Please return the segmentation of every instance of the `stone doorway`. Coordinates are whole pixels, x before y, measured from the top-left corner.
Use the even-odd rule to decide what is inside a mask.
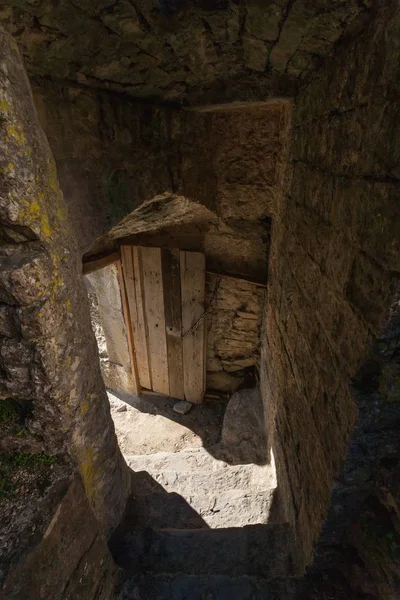
[[[124,320],[118,265],[114,263],[92,273],[87,277],[93,327],[98,341],[100,358],[116,433],[121,451],[132,472],[132,492],[125,518],[110,542],[115,561],[125,570],[126,576],[121,584],[120,599],[138,590],[146,594],[147,587],[166,573],[171,577],[178,572],[206,579],[234,572],[240,577],[251,574],[256,577],[267,569],[272,578],[288,571],[288,532],[277,508],[277,484],[274,461],[267,450],[263,408],[256,377],[251,376],[257,365],[249,365],[236,390],[208,389],[202,404],[193,406],[187,414],[174,412],[175,399],[167,395],[136,391],[129,360],[129,343]],[[223,324],[218,322],[230,292],[238,304],[238,319],[247,322],[247,335],[257,322],[257,303],[250,291],[255,289],[263,298],[263,288],[249,282],[221,277],[222,281],[216,303],[220,313],[211,311],[207,328],[214,340],[212,327],[221,332]],[[217,276],[209,273],[208,293]],[[257,544],[261,548],[256,561],[254,554]],[[227,342],[232,329],[225,327]],[[145,574],[139,580],[135,574],[139,571]],[[224,323],[232,313],[232,306]]]
[[[163,325],[167,343],[174,342],[169,358],[172,365],[170,371],[176,370],[176,357],[172,355],[178,351],[193,355],[187,370],[192,372],[194,367],[198,368],[199,394],[185,398],[195,404],[203,398],[226,399],[241,387],[252,387],[257,382],[255,378],[260,356],[260,333],[266,285],[262,283],[209,270],[206,256],[205,279],[205,296],[203,301],[196,300],[196,312],[187,316],[185,323],[180,323],[180,335],[177,327],[171,332]],[[93,328],[97,339],[102,370],[106,386],[112,390],[138,394],[140,389],[156,391],[177,399],[182,398],[177,389],[153,389],[152,384],[143,378],[138,382],[137,368],[141,371],[142,356],[134,357],[140,349],[134,338],[135,333],[130,324],[136,317],[135,310],[129,311],[129,295],[135,295],[130,279],[122,288],[121,252],[118,252],[84,263],[84,271],[91,307]],[[191,329],[199,321],[200,326],[186,339],[182,339]],[[185,252],[185,256],[200,256],[198,252]],[[162,249],[160,253],[176,252],[167,247]],[[169,304],[174,305],[174,294],[170,294]],[[146,359],[151,353],[151,348],[146,347]],[[167,307],[164,299],[164,318]],[[187,297],[191,301],[193,297],[190,292]],[[205,311],[204,322],[200,319]]]

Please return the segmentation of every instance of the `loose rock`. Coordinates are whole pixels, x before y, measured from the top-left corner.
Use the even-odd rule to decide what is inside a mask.
[[[184,415],[188,413],[191,409],[193,405],[189,402],[183,400],[178,402],[173,406],[173,409],[176,413]]]

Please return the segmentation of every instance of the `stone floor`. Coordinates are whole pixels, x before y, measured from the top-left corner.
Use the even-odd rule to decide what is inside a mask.
[[[133,494],[136,506],[135,511],[141,521],[151,527],[196,528],[225,528],[267,523],[276,485],[275,468],[273,462],[256,461],[253,446],[259,442],[255,410],[250,410],[252,404],[256,406],[260,399],[254,390],[243,391],[234,395],[227,407],[224,403],[210,403],[194,407],[187,415],[179,415],[173,411],[174,400],[158,396],[147,396],[139,398],[125,394],[108,393],[112,415],[121,449],[133,474]],[[254,444],[249,443],[249,429],[252,418]]]
[[[180,415],[173,411],[173,407],[176,401],[167,397],[153,395],[138,397],[121,392],[117,393],[108,392],[112,417],[114,421],[120,447],[123,454],[136,455],[154,454],[161,451],[170,452],[178,452],[186,448],[194,448],[203,446],[211,446],[219,441],[226,404],[226,402],[221,401],[195,406],[187,415]]]
[[[120,599],[171,598],[225,598],[235,588],[234,598],[262,598],[271,585],[265,579],[278,579],[288,572],[288,530],[277,516],[275,494],[277,484],[273,459],[269,461],[259,451],[259,446],[267,444],[259,438],[264,427],[260,398],[257,390],[243,390],[234,395],[228,404],[216,403],[195,407],[186,415],[178,415],[172,409],[172,399],[153,396],[141,398],[109,393],[110,406],[121,448],[132,473],[132,494],[127,517],[110,541],[114,557],[122,572]]]

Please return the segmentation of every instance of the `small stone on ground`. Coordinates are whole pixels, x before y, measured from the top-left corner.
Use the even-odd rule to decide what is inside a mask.
[[[176,413],[184,415],[188,413],[191,409],[192,408],[192,404],[191,403],[184,400],[182,400],[173,405],[173,409]]]
[[[226,402],[205,402],[198,406],[184,417],[172,410],[178,399],[160,396],[143,396],[139,397],[125,393],[108,391],[108,395],[110,402],[111,414],[114,422],[120,448],[123,454],[133,454],[137,455],[152,454],[159,452],[180,452],[186,448],[205,447],[213,446],[220,441],[221,431]],[[118,412],[120,406],[126,406],[126,411]]]

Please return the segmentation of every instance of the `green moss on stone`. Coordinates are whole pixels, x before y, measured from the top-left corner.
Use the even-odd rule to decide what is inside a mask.
[[[19,418],[20,412],[18,403],[11,399],[0,400],[0,423],[4,424],[5,423],[10,423],[14,422]]]

